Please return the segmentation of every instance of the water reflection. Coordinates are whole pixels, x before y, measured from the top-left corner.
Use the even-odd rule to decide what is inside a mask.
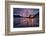
[[[40,18],[14,18],[14,27],[38,27],[39,25],[39,20],[38,19]]]

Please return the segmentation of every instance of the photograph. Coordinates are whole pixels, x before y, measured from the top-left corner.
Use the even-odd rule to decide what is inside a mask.
[[[29,2],[23,2],[19,1],[21,2],[17,1],[14,1],[10,0],[12,1],[8,1],[4,4],[6,4],[5,11],[6,11],[5,14],[5,20],[6,24],[5,22],[6,26],[5,24],[6,28],[5,31],[6,29],[6,35],[9,36],[15,35],[13,36],[19,35],[32,34],[44,33],[45,31],[45,3],[41,3]]]
[[[19,28],[32,27],[39,27],[39,9],[35,8],[13,8],[13,28]]]

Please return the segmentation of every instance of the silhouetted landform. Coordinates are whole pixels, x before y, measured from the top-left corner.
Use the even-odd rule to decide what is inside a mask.
[[[15,19],[16,18],[21,18],[23,16],[17,15],[13,15]]]
[[[34,16],[30,15],[28,16],[30,17],[25,17],[18,15],[13,15],[14,18],[32,18],[39,17],[39,13],[35,14]]]
[[[32,18],[39,17],[39,13],[35,14],[34,16],[30,15],[29,18]]]
[[[33,17],[39,17],[39,13],[38,13]]]

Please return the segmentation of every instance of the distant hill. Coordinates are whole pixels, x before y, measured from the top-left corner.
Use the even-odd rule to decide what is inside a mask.
[[[30,15],[28,16],[30,17],[26,17],[18,15],[13,15],[14,19],[15,17],[18,18],[23,18],[21,17],[26,18],[32,18],[39,17],[39,13],[35,14],[34,16]]]
[[[39,17],[39,13],[38,12],[35,16],[35,17]]]
[[[34,16],[30,15],[29,14],[29,18],[32,18],[39,17],[39,13],[35,14]]]
[[[13,15],[14,19],[15,17],[19,17],[19,18],[23,16],[17,15]]]

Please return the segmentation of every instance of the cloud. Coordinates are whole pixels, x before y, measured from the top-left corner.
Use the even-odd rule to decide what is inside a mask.
[[[34,15],[38,13],[39,11],[39,9],[35,9],[27,8],[14,8],[13,10],[15,15],[20,15],[21,16],[28,17],[30,15]]]

